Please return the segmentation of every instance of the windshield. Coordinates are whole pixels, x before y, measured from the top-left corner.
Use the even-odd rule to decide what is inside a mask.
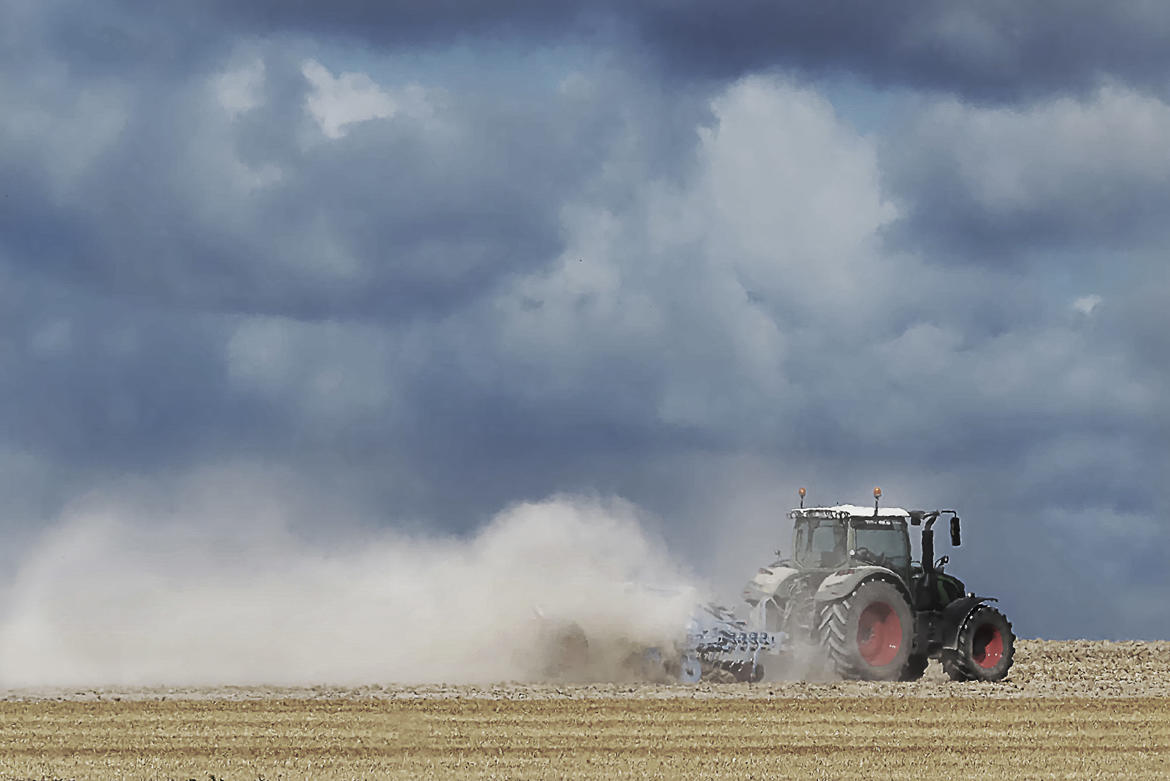
[[[910,554],[907,534],[903,524],[892,524],[887,521],[870,523],[854,521],[854,558],[860,562],[873,563],[893,569],[908,569],[910,561]]]
[[[802,519],[796,523],[795,550],[795,560],[804,567],[837,567],[846,560],[847,550],[847,531],[842,521],[829,519]]]

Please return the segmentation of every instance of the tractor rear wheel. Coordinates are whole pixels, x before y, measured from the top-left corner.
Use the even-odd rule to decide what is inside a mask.
[[[898,680],[910,656],[913,640],[913,615],[905,598],[897,588],[888,582],[875,580],[864,582],[849,597],[824,605],[819,622],[820,635],[827,657],[838,675],[844,678],[874,680]]]
[[[942,661],[944,669],[953,681],[998,681],[1006,676],[1014,660],[1014,636],[1011,624],[1001,612],[989,605],[983,604],[975,607],[964,620],[958,632],[955,650],[943,651]]]

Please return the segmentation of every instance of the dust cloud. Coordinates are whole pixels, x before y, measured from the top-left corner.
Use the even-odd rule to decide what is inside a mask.
[[[113,501],[68,512],[8,577],[0,608],[0,687],[135,685],[303,685],[313,683],[475,683],[537,680],[548,675],[547,643],[559,628],[576,625],[596,648],[608,641],[635,646],[666,646],[680,634],[699,596],[692,580],[645,527],[636,508],[622,501],[575,497],[558,497],[505,509],[473,536],[458,538],[364,530],[341,525],[330,541],[310,540],[282,520],[279,508],[266,513],[217,511],[212,518],[176,511],[159,513]]]

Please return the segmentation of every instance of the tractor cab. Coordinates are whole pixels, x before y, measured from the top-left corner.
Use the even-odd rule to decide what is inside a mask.
[[[794,562],[801,569],[836,570],[849,567],[878,566],[892,570],[908,582],[910,574],[910,544],[907,529],[908,512],[898,508],[886,508],[879,512],[854,505],[840,505],[832,507],[792,509],[790,516],[794,521]]]

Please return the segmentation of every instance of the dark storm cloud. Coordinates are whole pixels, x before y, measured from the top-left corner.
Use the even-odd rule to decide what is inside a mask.
[[[876,84],[943,90],[982,100],[1012,100],[1055,92],[1087,90],[1107,76],[1161,91],[1170,72],[1170,55],[1163,43],[1170,32],[1170,12],[1164,6],[1134,0],[1104,4],[1087,1],[1019,4],[1005,0],[975,4],[960,2],[929,3],[773,2],[719,3],[708,0],[613,2],[582,4],[507,1],[480,3],[398,1],[379,3],[351,0],[330,3],[249,0],[214,4],[215,11],[231,27],[263,35],[278,30],[337,35],[393,48],[450,43],[482,35],[515,41],[554,43],[569,40],[619,47],[662,62],[667,76],[734,78],[751,71],[775,67],[818,73],[852,72]]]
[[[214,97],[215,73],[195,73],[181,80],[111,90],[108,100],[82,106],[84,88],[70,81],[53,85],[56,95],[10,82],[12,111],[45,123],[49,138],[12,137],[0,160],[11,204],[0,216],[1,244],[28,272],[90,282],[112,294],[149,295],[176,307],[321,316],[337,313],[395,319],[425,312],[433,316],[490,288],[498,279],[535,267],[558,253],[557,211],[564,199],[582,187],[615,137],[625,131],[626,118],[597,111],[592,101],[547,94],[501,105],[486,97],[438,92],[422,98],[433,118],[392,117],[346,128],[342,138],[327,139],[305,111],[311,90],[298,64],[275,58],[264,67],[261,106],[233,120]],[[71,160],[77,143],[92,146],[83,159]]]
[[[115,473],[123,469],[162,468],[183,464],[191,453],[221,446],[230,421],[232,444],[243,444],[256,435],[268,410],[248,404],[245,396],[212,392],[223,380],[221,336],[215,322],[200,316],[182,316],[153,307],[126,306],[126,302],[95,295],[85,284],[48,284],[36,279],[20,281],[9,276],[4,286],[6,348],[0,356],[0,395],[10,403],[5,418],[5,445],[44,461],[80,471],[94,466]]]
[[[651,2],[640,7],[638,27],[645,39],[668,54],[673,64],[724,76],[775,65],[817,71],[841,69],[857,73],[874,82],[948,91],[980,99],[1001,100],[1092,86],[1104,74],[1160,87],[1160,79],[1170,71],[1170,59],[1161,43],[1170,25],[1170,11],[1141,1],[1113,4],[1051,2],[1023,4],[1002,0],[986,3],[781,3],[757,2],[730,6],[701,2],[679,4]]]
[[[260,0],[252,3],[211,3],[221,15],[264,30],[285,27],[337,32],[384,43],[446,42],[454,36],[510,31],[523,36],[553,33],[570,25],[582,12],[571,3],[547,3],[540,0],[497,0],[493,2],[469,4],[457,1],[368,3],[361,0],[347,0],[326,5],[310,0],[283,2],[276,0]]]
[[[349,466],[393,441],[412,454],[420,482],[436,482],[415,505],[400,501],[395,511],[470,523],[474,514],[446,507],[448,478],[466,479],[487,449],[532,454],[488,492],[491,503],[542,491],[538,470],[517,489],[517,476],[557,450],[557,431],[589,450],[620,434],[634,443],[630,408],[606,427],[596,416],[613,416],[594,388],[543,413],[511,398],[511,389],[464,388],[457,359],[475,348],[475,323],[445,344],[422,345],[403,358],[392,329],[405,322],[450,318],[515,277],[539,271],[565,248],[559,210],[578,195],[623,200],[637,171],[666,170],[693,142],[694,118],[707,112],[702,103],[648,93],[631,106],[625,95],[642,87],[617,73],[505,97],[429,88],[411,110],[410,84],[376,86],[400,105],[394,115],[341,125],[332,138],[308,108],[317,88],[304,71],[308,62],[275,45],[259,45],[179,76],[152,73],[124,80],[36,65],[1,82],[10,111],[0,126],[0,165],[7,207],[0,211],[0,258],[8,275],[13,346],[5,371],[13,447],[74,468],[151,469],[200,462],[226,450],[262,455],[298,443],[343,452]],[[314,384],[338,375],[373,388],[393,385],[390,410],[413,404],[415,414],[389,415],[385,399],[314,391]],[[61,350],[33,356],[37,333],[58,328]],[[623,145],[629,147],[621,176],[597,176]],[[237,77],[248,94],[223,102],[224,79]],[[556,415],[589,399],[595,402],[576,411],[579,422],[560,426]],[[342,72],[319,66],[326,86],[344,83]],[[405,380],[363,370],[392,363]],[[496,421],[481,418],[484,403],[496,411]],[[297,323],[327,320],[318,332]],[[465,504],[484,503],[484,493],[473,493]]]

